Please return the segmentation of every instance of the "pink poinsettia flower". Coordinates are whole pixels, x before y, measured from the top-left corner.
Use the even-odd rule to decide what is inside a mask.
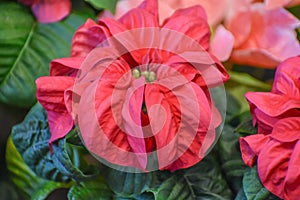
[[[54,60],[51,64],[50,76],[37,79],[37,96],[38,100],[48,112],[49,123],[51,134],[50,143],[65,136],[74,125],[75,118],[85,145],[92,154],[113,164],[138,168],[144,170],[149,170],[149,153],[155,153],[158,160],[158,169],[167,169],[172,171],[191,166],[200,161],[217,138],[215,130],[220,124],[222,119],[212,100],[209,89],[224,83],[229,77],[225,69],[217,59],[209,53],[210,30],[204,10],[199,6],[182,9],[176,11],[160,25],[157,4],[157,0],[146,0],[138,7],[131,10],[117,20],[110,18],[102,18],[96,23],[90,20],[78,29],[73,38],[72,44],[71,57]],[[178,26],[178,22],[185,25]]]
[[[61,20],[70,14],[71,10],[71,1],[69,0],[21,0],[22,3],[31,7],[33,13],[39,22],[43,23],[47,23],[56,22]]]
[[[178,9],[180,9],[190,7],[196,5],[201,5],[205,10],[207,15],[208,21],[209,24],[213,26],[219,24],[223,19],[225,15],[228,10],[228,4],[229,4],[231,0],[221,0],[223,1],[215,0],[209,0],[211,1],[203,0],[166,0],[162,1],[159,1],[159,21],[162,22],[172,14]],[[113,17],[118,18],[120,17],[128,11],[133,8],[134,8],[140,4],[143,0],[122,0],[117,2],[116,9],[114,17],[109,11],[105,11],[101,16],[102,17]]]
[[[252,92],[245,94],[250,104],[251,111],[253,115],[253,123],[258,125],[258,134],[240,138],[240,145],[243,159],[246,164],[251,167],[257,162],[259,176],[261,181],[266,188],[274,194],[283,199],[291,200],[295,200],[299,199],[300,193],[300,183],[299,179],[300,175],[299,171],[300,159],[299,155],[300,151],[300,85],[299,81],[300,77],[300,71],[299,67],[300,61],[300,56],[289,58],[278,66],[273,86],[272,91],[268,93],[260,92]]]
[[[232,62],[245,65],[268,68],[274,68],[282,61],[290,57],[300,54],[300,46],[296,36],[295,28],[300,27],[300,23],[298,19],[291,14],[286,10],[282,8],[267,11],[263,3],[256,3],[254,4],[249,4],[234,11],[232,15],[225,20],[225,30],[216,34],[214,40],[220,41],[221,45],[213,45],[213,53],[215,53],[218,58],[222,58],[222,55],[226,55],[231,54],[230,59]],[[229,46],[233,43],[230,35],[233,36],[234,40],[231,53]],[[223,52],[222,47],[226,47]]]

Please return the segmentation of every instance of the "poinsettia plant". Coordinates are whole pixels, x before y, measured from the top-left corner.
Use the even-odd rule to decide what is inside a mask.
[[[297,200],[300,195],[299,164],[298,155],[300,94],[299,89],[300,46],[299,42],[300,22],[300,1],[224,0],[220,1],[188,0],[122,0],[116,1],[84,0],[21,0],[21,1],[0,1],[0,102],[3,152],[1,159],[6,164],[2,168],[1,191],[3,199],[193,199],[280,199]]]

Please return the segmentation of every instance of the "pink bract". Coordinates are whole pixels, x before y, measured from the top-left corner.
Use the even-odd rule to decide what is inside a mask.
[[[298,56],[286,60],[279,65],[277,69],[272,91],[268,93],[256,92],[251,92],[246,94],[247,100],[249,101],[254,123],[258,125],[258,134],[240,138],[240,145],[243,159],[246,164],[251,167],[257,162],[259,177],[265,187],[274,194],[284,199],[293,200],[297,200],[300,195],[299,169],[300,161],[299,157],[300,153],[300,102],[300,72],[299,68],[300,62],[300,57]]]
[[[235,10],[225,21],[225,26],[227,30],[215,35],[214,41],[217,40],[223,40],[220,46],[217,45],[213,52],[220,58],[219,52],[224,55],[229,54],[227,47],[222,53],[222,49],[217,49],[225,46],[229,46],[232,44],[232,40],[226,35],[232,34],[234,38],[233,49],[230,59],[232,62],[240,64],[266,68],[274,68],[282,61],[290,57],[300,54],[300,46],[298,41],[297,41],[295,29],[300,26],[300,21],[286,10],[282,8],[271,10],[266,10],[266,9],[263,3],[257,3],[253,4],[246,4]]]
[[[221,0],[223,1],[213,0],[208,1],[206,0],[167,0],[163,1],[159,1],[159,19],[161,23],[178,9],[180,9],[190,7],[196,5],[201,5],[205,10],[207,14],[208,18],[208,23],[211,25],[216,25],[220,23],[223,19],[228,9],[228,3],[230,3],[230,0]],[[121,17],[122,15],[131,9],[139,5],[143,0],[122,0],[117,3],[116,10],[114,17],[117,18]],[[105,11],[102,17],[112,17],[112,14],[108,12],[110,11]]]
[[[201,160],[217,137],[215,130],[221,123],[222,119],[212,100],[209,89],[223,84],[229,77],[221,63],[209,52],[210,31],[205,12],[202,7],[198,6],[177,10],[160,25],[158,19],[157,0],[145,0],[140,6],[129,11],[117,20],[110,18],[102,18],[96,23],[90,19],[75,32],[72,43],[71,57],[58,59],[51,62],[50,76],[42,77],[37,80],[37,98],[48,113],[49,124],[51,133],[50,143],[65,136],[74,125],[74,119],[80,130],[80,134],[87,149],[97,157],[113,164],[138,168],[144,171],[148,171],[149,159],[149,154],[155,151],[158,161],[158,169],[175,170],[192,166]]]
[[[31,7],[33,13],[39,22],[43,23],[47,23],[56,22],[61,20],[70,14],[71,10],[71,1],[69,0],[21,0],[22,3]]]
[[[288,7],[290,7],[300,4],[300,0],[266,0],[264,1],[267,9],[274,9],[287,6]]]

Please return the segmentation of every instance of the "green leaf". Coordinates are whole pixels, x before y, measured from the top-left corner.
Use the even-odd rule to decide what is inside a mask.
[[[108,200],[112,199],[113,195],[113,193],[105,183],[103,177],[102,179],[101,177],[94,180],[93,180],[82,182],[71,187],[71,188],[68,193],[68,199],[81,199],[100,200]]]
[[[72,184],[72,183],[67,184],[59,182],[49,181],[45,181],[45,183],[41,186],[35,189],[37,190],[31,195],[31,200],[38,200],[47,199],[48,196],[54,191],[58,189],[65,188],[70,188]]]
[[[84,0],[87,2],[91,4],[94,8],[102,10],[100,9],[107,9],[112,13],[114,14],[115,12],[116,5],[118,0]]]
[[[40,177],[56,181],[69,182],[70,178],[59,171],[53,161],[50,153],[49,144],[50,133],[47,120],[47,115],[44,109],[37,103],[30,111],[27,115],[22,123],[17,125],[12,128],[12,137],[13,141],[24,160],[29,167]]]
[[[104,175],[108,184],[113,191],[118,195],[121,197],[133,197],[137,195],[139,195],[148,190],[155,185],[156,181],[156,174],[155,172],[145,173],[133,173],[125,172],[106,167],[104,173]]]
[[[230,93],[240,104],[241,105],[240,112],[241,113],[242,113],[249,110],[249,106],[244,95],[245,95],[246,92],[253,91],[270,91],[271,87],[271,85],[265,83],[257,79],[246,73],[237,72],[233,71],[229,71],[230,75],[230,80],[225,84],[226,88],[226,91]]]
[[[236,127],[234,132],[239,133],[244,135],[248,135],[255,134],[258,132],[257,127],[253,127],[252,119],[248,119],[246,120],[241,123]]]
[[[87,161],[93,159],[89,153],[86,149],[80,146],[69,144],[66,142],[66,138],[64,138],[60,140],[55,144],[53,144],[53,153],[52,158],[55,165],[60,172],[66,176],[70,177],[74,180],[77,181],[81,181],[85,179],[89,179],[99,174],[99,172],[98,168],[94,165],[90,165]]]
[[[58,182],[49,181],[38,177],[25,163],[21,156],[14,145],[11,137],[10,136],[7,142],[6,153],[6,158],[7,166],[11,174],[11,178],[13,182],[23,194],[23,199],[29,199],[30,196],[32,200],[37,199],[45,199],[50,193],[56,189],[61,188],[65,188],[70,187],[70,185]]]
[[[140,195],[132,197],[126,198],[128,197],[124,197],[116,196],[116,200],[153,200],[154,198],[154,197],[153,193],[149,192],[145,192]]]
[[[231,199],[232,197],[231,191],[230,191],[226,182],[223,177],[216,159],[211,155],[209,155],[202,161],[198,164],[188,169],[178,171],[172,174],[167,180],[162,182],[160,186],[156,188],[150,190],[154,195],[156,200],[160,200],[195,199],[224,200]]]
[[[72,36],[74,32],[85,20],[90,15],[86,13],[74,13],[61,22],[49,24],[40,24],[35,21],[29,9],[25,9],[19,4],[12,2],[0,2],[0,22],[1,20],[0,29],[0,102],[25,107],[32,106],[35,102],[35,82],[36,78],[48,74],[49,68],[49,64],[51,60],[60,57],[67,57],[69,54]]]
[[[36,177],[36,176],[24,162],[21,156],[15,147],[12,141],[11,137],[8,138],[6,149],[6,159],[8,170],[9,170],[11,174],[11,178],[14,184],[24,193],[23,195],[27,196],[27,199],[29,197],[31,193],[33,193],[35,189],[38,185],[42,184],[42,180]]]
[[[218,142],[218,146],[217,151],[218,153],[222,171],[225,177],[227,182],[232,190],[236,193],[239,191],[242,184],[242,180],[245,170],[246,172],[246,167],[241,157],[241,155],[239,145],[239,139],[240,135],[236,133],[234,133],[234,128],[226,124],[224,127],[223,132]]]
[[[12,138],[16,147],[22,156],[27,165],[40,177],[56,181],[67,182],[72,179],[79,180],[91,177],[98,173],[98,170],[91,168],[86,160],[90,155],[83,147],[70,144],[67,143],[65,137],[53,145],[53,154],[50,153],[49,144],[50,133],[47,120],[47,116],[45,111],[40,104],[36,104],[28,114],[22,123],[13,127],[12,132]]]
[[[281,199],[277,197],[270,193],[261,183],[258,176],[257,170],[257,166],[252,167],[254,168],[247,168],[249,169],[245,172],[243,180],[243,192],[240,192],[238,196],[237,195],[236,200],[246,199],[249,200],[277,200]],[[244,197],[243,195],[244,193]]]

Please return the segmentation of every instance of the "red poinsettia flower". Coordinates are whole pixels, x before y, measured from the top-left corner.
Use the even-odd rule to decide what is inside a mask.
[[[243,160],[250,168],[257,161],[259,176],[264,186],[270,191],[281,198],[291,200],[299,199],[300,193],[300,174],[299,170],[300,160],[300,107],[300,70],[299,66],[300,62],[300,57],[295,57],[286,60],[278,66],[273,86],[272,91],[268,93],[260,92],[251,92],[246,94],[247,100],[249,101],[254,124],[258,123],[258,134],[241,138],[240,143]]]
[[[210,36],[209,28],[204,10],[199,6],[178,10],[160,25],[157,8],[157,0],[146,0],[138,7],[131,10],[118,20],[110,19],[100,19],[97,24],[90,19],[78,29],[74,36],[72,44],[71,57],[55,60],[51,62],[50,76],[37,79],[37,97],[39,101],[47,111],[51,135],[50,143],[57,139],[64,137],[73,126],[75,118],[80,131],[81,137],[86,147],[92,154],[113,164],[134,167],[144,170],[163,169],[174,170],[191,166],[200,161],[216,139],[215,129],[220,125],[221,119],[218,111],[214,106],[210,92],[210,88],[220,85],[229,78],[225,68],[208,52]],[[157,157],[157,167],[151,168],[150,154]]]
[[[71,8],[71,1],[69,0],[21,0],[22,3],[31,7],[33,13],[39,22],[46,23],[54,22],[62,20],[65,17],[70,14]]]

